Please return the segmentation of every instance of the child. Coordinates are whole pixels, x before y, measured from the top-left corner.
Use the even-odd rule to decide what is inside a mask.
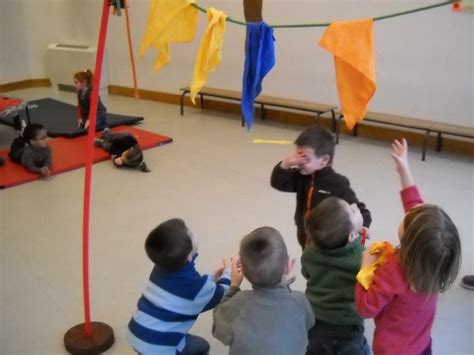
[[[277,190],[296,193],[296,200],[295,223],[297,227],[297,235],[299,243],[304,250],[306,242],[306,236],[304,228],[304,220],[306,215],[324,199],[330,196],[335,196],[345,200],[350,204],[356,203],[362,214],[364,220],[363,227],[368,228],[371,222],[371,215],[364,203],[359,202],[346,177],[336,173],[332,168],[335,146],[332,134],[326,130],[317,126],[312,126],[303,131],[295,141],[296,149],[294,153],[286,157],[274,167],[271,177],[271,185]]]
[[[52,152],[47,140],[48,140],[47,131],[41,124],[33,123],[25,127],[21,136],[17,137],[12,143],[9,154],[11,160],[24,166],[29,171],[40,175],[46,177],[51,175],[52,159]]]
[[[195,269],[194,262],[197,256],[198,243],[182,219],[171,219],[161,224],[149,233],[145,243],[145,249],[148,256],[155,265],[152,271],[146,288],[138,303],[138,308],[128,326],[129,330],[128,339],[130,344],[138,353],[146,355],[157,354],[208,354],[210,348],[208,342],[202,338],[187,334],[200,313],[213,308],[220,302],[230,283],[230,264],[224,263],[224,268],[219,269],[212,275],[201,276]]]
[[[73,78],[75,87],[78,93],[78,128],[88,129],[89,125],[89,115],[91,102],[91,98],[93,79],[93,73],[89,70],[85,70],[76,73]],[[106,109],[99,96],[98,101],[96,124],[96,130],[103,130],[106,126]]]
[[[129,132],[112,133],[109,128],[105,128],[100,138],[94,140],[96,146],[101,147],[112,155],[112,160],[115,166],[120,167],[125,167],[137,169],[143,172],[150,172],[146,164],[143,159],[143,154],[135,137]]]
[[[312,306],[316,318],[315,325],[309,332],[309,342],[307,354],[323,355],[338,354],[364,355],[371,353],[364,334],[363,320],[357,313],[354,300],[355,278],[359,270],[361,259],[364,249],[361,243],[361,238],[358,234],[362,227],[363,219],[360,211],[355,203],[350,205],[344,200],[334,197],[328,197],[321,202],[309,215],[306,221],[306,229],[309,242],[301,258],[302,272],[307,281],[306,295]]]
[[[294,262],[289,260],[286,246],[280,233],[271,227],[263,227],[255,230],[243,239],[240,245],[240,264],[234,261],[232,270],[231,287],[221,303],[214,311],[214,318],[213,335],[223,343],[230,346],[230,355],[261,355],[265,354],[280,355],[297,355],[304,354],[307,343],[307,333],[314,323],[314,315],[308,302],[301,292],[291,291],[288,285],[287,276],[291,272]],[[239,292],[239,287],[244,275],[252,285],[253,290]]]
[[[356,286],[355,300],[359,314],[365,318],[375,317],[375,330],[373,344],[374,354],[431,354],[431,340],[430,336],[435,314],[438,293],[445,291],[451,286],[459,271],[461,247],[458,232],[455,225],[446,213],[439,206],[424,204],[412,177],[408,164],[406,140],[394,141],[391,154],[400,177],[402,189],[401,196],[406,214],[399,228],[400,245],[392,254],[388,254],[386,261],[379,264],[371,284],[366,290],[359,281]],[[362,257],[361,270],[372,266],[378,255],[372,255],[369,248]]]

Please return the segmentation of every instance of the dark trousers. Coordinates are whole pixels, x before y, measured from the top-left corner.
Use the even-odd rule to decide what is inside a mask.
[[[297,236],[298,242],[304,251],[306,244],[306,234],[304,228],[302,227],[297,226]]]
[[[198,336],[187,334],[186,337],[186,345],[182,352],[181,351],[180,355],[208,355],[210,350],[210,346],[208,342],[203,338]]]
[[[316,319],[316,325],[309,331],[308,338],[308,346],[306,355],[366,355],[370,354],[370,349],[368,344],[364,335],[364,327],[362,326],[333,325]]]

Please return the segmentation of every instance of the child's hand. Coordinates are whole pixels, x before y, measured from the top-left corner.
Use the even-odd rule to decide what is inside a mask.
[[[408,148],[406,140],[404,138],[400,141],[395,139],[392,145],[391,155],[395,163],[396,169],[399,173],[403,171],[407,171],[409,169],[408,162],[407,151],[408,153]]]
[[[391,155],[395,163],[395,166],[400,178],[401,185],[403,189],[407,188],[415,184],[409,167],[407,154],[408,150],[406,139],[402,139],[402,141],[395,140],[392,144],[392,148]]]
[[[238,287],[240,287],[241,284],[244,276],[242,270],[240,259],[236,259],[232,264],[231,281],[231,286]]]
[[[308,163],[309,159],[304,153],[300,152],[295,152],[290,155],[286,157],[282,160],[281,167],[284,169],[288,169],[294,166],[298,166],[298,167]]]
[[[369,265],[375,262],[378,258],[380,254],[379,253],[375,254],[371,254],[370,251],[370,247],[368,247],[365,251],[362,256],[361,265],[361,269],[368,265]]]
[[[88,129],[89,125],[89,120],[88,120],[85,122],[84,129]]]
[[[46,167],[42,167],[44,168],[41,168],[39,172],[41,176],[46,177],[50,176],[51,175],[51,171]]]
[[[84,123],[82,119],[78,119],[78,128],[81,128],[82,127]]]
[[[223,259],[223,264],[221,267],[214,271],[213,276],[215,281],[219,280],[221,277],[225,269],[230,268],[232,265],[232,258],[228,258],[230,259]]]

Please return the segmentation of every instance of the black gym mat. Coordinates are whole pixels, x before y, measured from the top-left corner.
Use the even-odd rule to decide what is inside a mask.
[[[29,106],[34,105],[38,107],[29,109],[31,123],[39,123],[45,126],[50,137],[64,137],[71,138],[84,135],[88,132],[77,127],[77,106],[72,105],[49,98],[37,100],[28,102]],[[113,127],[121,125],[131,125],[143,120],[143,117],[128,116],[106,113],[106,127]],[[0,120],[1,124],[13,126],[13,117]],[[26,120],[25,113],[21,111],[20,115]]]

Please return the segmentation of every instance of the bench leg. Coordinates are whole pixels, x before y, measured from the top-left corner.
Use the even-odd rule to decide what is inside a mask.
[[[336,119],[334,110],[331,110],[332,127],[332,132],[335,133],[336,131]]]
[[[356,124],[353,128],[353,129],[352,133],[354,137],[358,136],[358,124]]]
[[[425,161],[426,159],[426,155],[428,140],[430,132],[431,131],[426,131],[423,140],[422,155],[422,159],[420,160]]]
[[[200,103],[201,109],[204,109],[204,97],[202,93],[200,93]]]
[[[25,107],[25,111],[27,119],[28,124],[31,124],[30,113],[28,106],[27,104]]]
[[[441,152],[442,146],[442,136],[441,132],[438,132],[437,141],[437,152]]]
[[[340,125],[343,117],[343,115],[340,115],[338,118],[336,126],[336,144],[339,144]]]
[[[184,115],[184,99],[185,95],[189,92],[187,91],[183,91],[182,95],[181,93],[180,102],[180,114],[183,115]]]
[[[261,104],[261,120],[265,120],[266,116],[266,114],[264,104]]]

